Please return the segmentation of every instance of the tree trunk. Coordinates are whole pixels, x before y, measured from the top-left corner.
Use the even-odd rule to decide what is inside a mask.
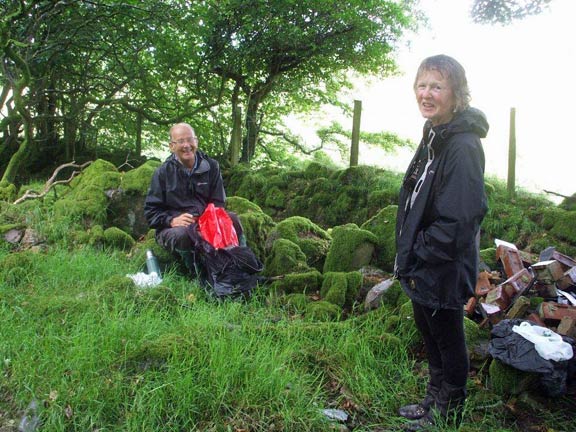
[[[143,119],[143,115],[139,112],[137,113],[136,124],[136,137],[135,144],[136,148],[135,149],[136,156],[138,159],[141,155],[142,149],[142,133]]]
[[[243,144],[241,162],[248,163],[252,160],[254,156],[259,133],[260,123],[259,118],[260,96],[253,94],[248,101],[245,122],[246,135],[244,136]]]

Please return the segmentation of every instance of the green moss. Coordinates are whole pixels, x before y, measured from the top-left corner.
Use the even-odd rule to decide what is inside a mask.
[[[117,248],[123,250],[128,250],[132,248],[136,243],[134,239],[127,233],[120,229],[116,227],[108,227],[103,233],[103,240],[105,245],[110,247]]]
[[[4,281],[8,285],[14,286],[26,282],[29,274],[33,271],[34,265],[36,260],[41,259],[41,256],[31,251],[23,251],[9,254],[0,259],[0,281]]]
[[[226,208],[231,211],[239,215],[247,213],[263,213],[262,209],[256,204],[252,202],[245,198],[238,196],[231,196],[227,198],[226,204]]]
[[[468,345],[472,346],[476,344],[481,340],[489,340],[490,336],[488,329],[483,329],[474,321],[464,316],[464,326],[465,338]]]
[[[345,306],[348,284],[346,273],[340,272],[329,272],[324,274],[324,279],[322,284],[321,293],[322,299],[338,306],[341,308]]]
[[[104,243],[104,230],[102,226],[100,225],[94,225],[88,230],[89,236],[89,244],[93,246],[102,246]]]
[[[392,271],[394,267],[395,253],[396,255],[395,236],[396,218],[398,206],[394,205],[389,205],[380,211],[374,216],[359,227],[370,232],[376,236],[377,241],[375,265],[387,271]]]
[[[266,207],[281,209],[286,206],[286,195],[279,187],[275,186],[269,188],[266,193],[265,203]]]
[[[321,296],[324,300],[337,305],[341,307],[345,307],[349,308],[353,306],[359,291],[362,284],[363,278],[360,272],[329,272],[323,275],[324,277],[321,289]]]
[[[377,239],[375,235],[369,231],[361,229],[356,224],[349,224],[340,226],[334,228],[332,232],[332,242],[325,261],[324,268],[324,273],[331,271],[342,271],[346,272],[358,270],[363,267],[369,265],[372,259],[375,246]]]
[[[264,213],[258,205],[245,198],[238,196],[227,197],[226,208],[238,215],[242,224],[247,244],[262,261],[265,261],[266,251],[266,240],[275,224],[271,217]]]
[[[347,286],[345,306],[348,307],[352,307],[355,302],[363,282],[363,277],[361,273],[356,271],[346,273],[347,282]]]
[[[3,180],[0,184],[0,201],[12,202],[16,199],[17,195],[17,189],[15,185],[11,183],[4,181]]]
[[[151,179],[154,172],[161,164],[161,162],[154,160],[148,160],[147,162],[135,169],[125,172],[122,177],[120,186],[127,194],[138,194],[143,196],[147,194],[147,191],[150,185]]]
[[[492,391],[499,395],[517,395],[528,389],[530,387],[535,384],[537,377],[533,374],[521,371],[505,364],[496,359],[493,359],[489,367],[490,384]]]
[[[317,269],[322,270],[325,258],[330,246],[331,237],[327,232],[306,218],[299,216],[293,216],[280,221],[271,231],[268,238],[268,243],[274,242],[278,239],[286,239],[296,244],[306,256],[306,261],[309,266]]]
[[[312,302],[307,305],[305,315],[306,320],[313,321],[335,321],[339,320],[342,311],[341,308],[334,304],[326,301],[320,301]]]
[[[312,162],[308,163],[304,170],[304,176],[309,179],[316,179],[320,177],[328,177],[332,175],[335,171],[334,167],[331,167],[326,164],[330,162],[330,160],[327,160],[326,163],[312,161]],[[314,153],[315,155],[318,153]]]
[[[281,279],[273,282],[272,286],[272,290],[286,294],[295,293],[309,293],[318,291],[322,283],[323,277],[321,273],[315,270],[303,273],[293,273],[287,274]]]
[[[111,163],[99,159],[93,163],[71,182],[71,188],[69,192],[62,196],[54,205],[55,215],[57,218],[66,219],[74,221],[82,221],[85,225],[102,224],[106,223],[108,201],[109,201],[105,191],[116,189],[120,186],[121,175]]]
[[[240,185],[236,191],[235,195],[245,198],[260,205],[264,205],[266,193],[265,193],[268,184],[266,175],[262,173],[251,173],[243,178]]]
[[[496,269],[497,267],[496,249],[495,247],[491,247],[489,248],[480,250],[480,260],[485,264],[491,269]]]
[[[285,275],[291,273],[300,273],[307,272],[311,270],[306,261],[306,256],[296,244],[289,240],[285,239],[279,239],[273,243],[272,249],[265,262],[265,267],[263,273],[266,276],[272,276]]]
[[[20,223],[14,223],[10,224],[0,225],[0,235],[3,235],[9,231],[13,229],[20,229],[25,228],[25,225]]]
[[[550,233],[556,236],[561,239],[569,242],[575,245],[576,241],[576,230],[573,228],[576,227],[576,211],[569,211],[559,210],[556,215],[552,228],[550,229]]]

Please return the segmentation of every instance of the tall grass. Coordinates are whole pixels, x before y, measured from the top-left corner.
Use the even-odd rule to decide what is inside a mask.
[[[387,343],[382,315],[374,314],[339,322],[311,322],[293,315],[273,301],[271,294],[261,289],[249,302],[216,302],[209,299],[200,286],[172,269],[167,272],[162,286],[138,290],[125,275],[140,270],[141,263],[134,263],[125,254],[116,251],[76,250],[55,247],[43,253],[11,253],[0,249],[0,260],[5,266],[0,274],[0,368],[2,375],[0,386],[0,426],[15,429],[33,400],[38,407],[26,413],[29,418],[38,417],[40,431],[333,431],[333,426],[321,411],[326,408],[340,408],[349,413],[348,429],[358,431],[383,431],[403,423],[395,414],[399,404],[410,402],[421,395],[425,386],[424,374],[415,373],[415,361],[407,342]],[[521,431],[502,409],[482,410],[477,398],[486,392],[482,384],[472,386],[471,403],[462,431],[502,430]],[[555,430],[571,430],[569,421],[562,413],[549,414]]]

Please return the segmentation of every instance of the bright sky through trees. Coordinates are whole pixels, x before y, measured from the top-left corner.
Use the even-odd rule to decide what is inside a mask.
[[[508,144],[510,107],[516,107],[517,155],[517,185],[538,192],[549,190],[568,195],[575,193],[576,140],[574,130],[576,95],[574,80],[576,52],[576,26],[572,23],[576,12],[576,2],[572,0],[553,0],[549,11],[505,27],[473,24],[469,16],[470,0],[421,0],[430,21],[430,29],[422,29],[412,40],[411,46],[402,50],[398,56],[398,62],[405,75],[358,88],[349,98],[363,101],[362,129],[369,131],[386,129],[418,142],[423,121],[418,111],[412,91],[412,84],[418,64],[426,56],[442,53],[452,56],[462,63],[466,70],[472,95],[472,105],[483,110],[492,126],[488,136],[483,142],[487,159],[486,171],[505,180],[507,176]],[[389,157],[382,157],[382,162],[388,166],[404,170],[410,155],[405,154],[390,162]],[[374,163],[372,158],[364,163]]]

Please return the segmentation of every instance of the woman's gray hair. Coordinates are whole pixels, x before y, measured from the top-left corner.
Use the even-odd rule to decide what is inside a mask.
[[[414,83],[414,90],[416,90],[417,82],[420,76],[425,72],[432,70],[438,71],[449,83],[453,92],[455,103],[454,112],[459,112],[468,108],[471,99],[466,76],[465,71],[461,64],[451,57],[446,55],[435,55],[427,58],[423,60],[418,69]]]

